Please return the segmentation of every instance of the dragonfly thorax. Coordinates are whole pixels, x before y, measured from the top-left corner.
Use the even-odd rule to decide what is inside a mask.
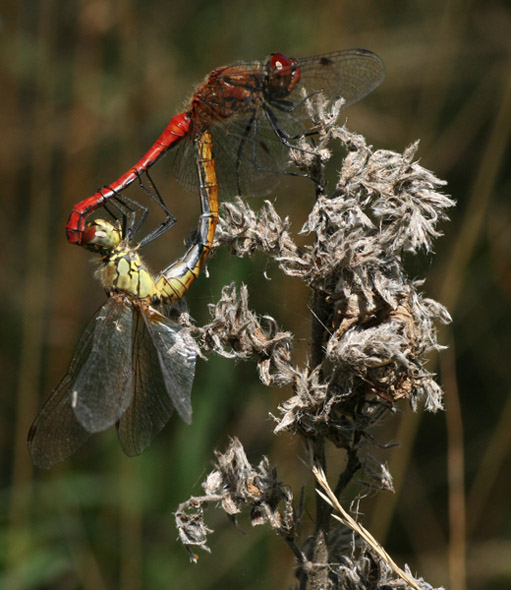
[[[104,286],[107,291],[121,291],[126,292],[140,299],[154,300],[156,296],[156,291],[154,282],[151,274],[142,261],[136,249],[131,248],[123,241],[111,254],[103,259],[100,271],[100,278]]]
[[[114,224],[106,220],[100,218],[93,221],[87,225],[83,234],[82,245],[88,249],[101,255],[101,264],[96,275],[109,293],[120,291],[127,293],[139,299],[146,299],[151,302],[157,298],[155,284],[151,274],[138,253],[138,249],[130,246],[127,239],[121,239],[121,230],[118,224]]]
[[[260,105],[263,97],[262,81],[260,72],[246,70],[240,66],[234,65],[213,71],[197,90],[193,97],[190,115],[195,127],[199,130],[213,126],[217,123],[228,119],[234,115],[251,112]]]

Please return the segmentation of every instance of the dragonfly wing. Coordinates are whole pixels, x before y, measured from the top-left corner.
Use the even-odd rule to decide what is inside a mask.
[[[131,402],[133,386],[132,363],[132,337],[134,305],[130,298],[116,296],[109,299],[89,327],[91,334],[91,341],[87,357],[76,372],[73,384],[70,388],[71,404],[77,419],[88,432],[95,432],[104,430],[116,423]]]
[[[75,452],[86,440],[91,435],[78,421],[73,411],[71,403],[71,393],[74,388],[76,376],[88,360],[93,341],[93,335],[97,315],[89,323],[79,341],[71,362],[66,374],[38,413],[29,431],[28,438],[28,446],[31,457],[35,465],[42,468],[48,469],[61,462]],[[103,307],[98,315],[104,312]]]
[[[118,433],[122,448],[129,457],[143,452],[168,421],[175,408],[185,422],[190,423],[192,410],[190,398],[194,375],[196,351],[194,342],[187,330],[159,313],[148,311],[142,308],[137,315],[136,322],[133,357],[135,375],[133,401],[121,418],[118,425]]]
[[[306,89],[308,95],[322,91],[327,99],[331,100],[341,97],[345,99],[344,108],[356,102],[364,97],[377,87],[383,80],[385,73],[385,68],[383,62],[376,54],[364,49],[350,49],[297,60],[301,73],[301,78],[299,83],[288,98],[298,104],[303,100],[302,88]],[[294,112],[294,116],[303,120],[309,118],[304,107],[298,106]]]
[[[245,196],[259,195],[263,196],[274,189],[290,164],[289,151],[277,134],[263,109],[257,109],[255,118],[251,113],[242,115],[232,119],[227,129],[212,129],[213,151],[218,177],[218,184],[223,197],[227,185],[227,195],[241,194]],[[296,137],[306,132],[305,127],[299,122],[275,110],[275,127],[292,144],[296,143]]]
[[[166,392],[165,383],[155,346],[142,316],[145,311],[141,310],[135,314],[134,323],[133,360],[134,382],[132,402],[121,417],[117,426],[119,441],[126,455],[133,456],[141,454],[160,430],[164,427],[173,411],[174,407]]]
[[[213,141],[213,154],[220,193],[223,199],[240,194],[244,196],[263,196],[275,188],[288,166],[289,159],[288,150],[278,138],[262,109],[257,109],[257,120],[253,119],[251,113],[230,118],[225,124],[213,126],[211,130]],[[195,144],[188,137],[169,153],[171,166],[177,176],[179,182],[189,191],[196,191],[198,186]],[[279,119],[283,131],[290,138],[302,134],[306,131],[302,124],[287,116]]]
[[[156,349],[166,387],[166,391],[181,419],[189,425],[192,420],[191,392],[194,379],[197,350],[197,346],[188,329],[160,314],[153,314],[143,316]]]
[[[67,374],[39,412],[28,433],[28,447],[33,463],[40,468],[49,469],[63,461],[70,456],[86,441],[90,434],[78,421],[71,406],[70,389],[73,383]]]

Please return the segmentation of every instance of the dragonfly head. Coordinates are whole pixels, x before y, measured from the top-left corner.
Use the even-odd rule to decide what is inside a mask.
[[[284,98],[289,95],[298,83],[301,76],[301,72],[297,65],[297,60],[286,56],[281,53],[274,53],[270,55],[267,66],[268,88],[272,98]]]
[[[122,234],[120,226],[103,219],[99,218],[89,223],[88,223],[83,233],[81,244],[89,250],[98,253],[105,253],[117,247],[120,243],[122,239]]]

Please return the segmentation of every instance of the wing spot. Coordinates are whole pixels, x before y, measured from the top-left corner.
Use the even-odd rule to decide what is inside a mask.
[[[331,59],[324,57],[323,56],[320,60],[320,64],[324,66],[331,66],[335,63]]]

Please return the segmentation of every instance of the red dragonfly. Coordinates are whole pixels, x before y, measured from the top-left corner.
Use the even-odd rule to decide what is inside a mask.
[[[307,132],[307,114],[304,99],[321,93],[329,100],[343,97],[345,108],[363,98],[380,84],[384,76],[384,64],[377,55],[365,49],[352,49],[300,59],[290,58],[281,53],[273,53],[265,61],[241,62],[214,70],[197,89],[190,99],[188,110],[173,117],[163,132],[146,154],[127,172],[114,182],[75,205],[66,225],[67,236],[70,243],[81,244],[87,216],[140,177],[165,153],[172,147],[172,167],[180,182],[188,189],[195,190],[199,183],[196,168],[193,164],[195,157],[194,138],[206,129],[212,133],[219,188],[226,194],[263,194],[273,185],[268,180],[268,173],[284,174],[288,161],[288,148],[293,146],[293,140]]]
[[[196,162],[201,181],[199,189],[202,210],[195,239],[185,255],[153,278],[138,253],[141,243],[132,246],[131,239],[140,226],[133,215],[124,238],[121,226],[98,218],[84,229],[83,246],[101,256],[99,273],[109,298],[88,325],[79,342],[67,373],[39,412],[28,433],[28,448],[33,461],[39,467],[49,469],[75,452],[92,433],[104,430],[115,424],[123,451],[129,456],[141,454],[168,421],[174,409],[187,424],[191,422],[192,408],[190,399],[196,360],[196,345],[188,330],[169,317],[169,305],[181,299],[198,275],[210,251],[218,216],[217,188],[210,133],[206,131],[196,138]]]

